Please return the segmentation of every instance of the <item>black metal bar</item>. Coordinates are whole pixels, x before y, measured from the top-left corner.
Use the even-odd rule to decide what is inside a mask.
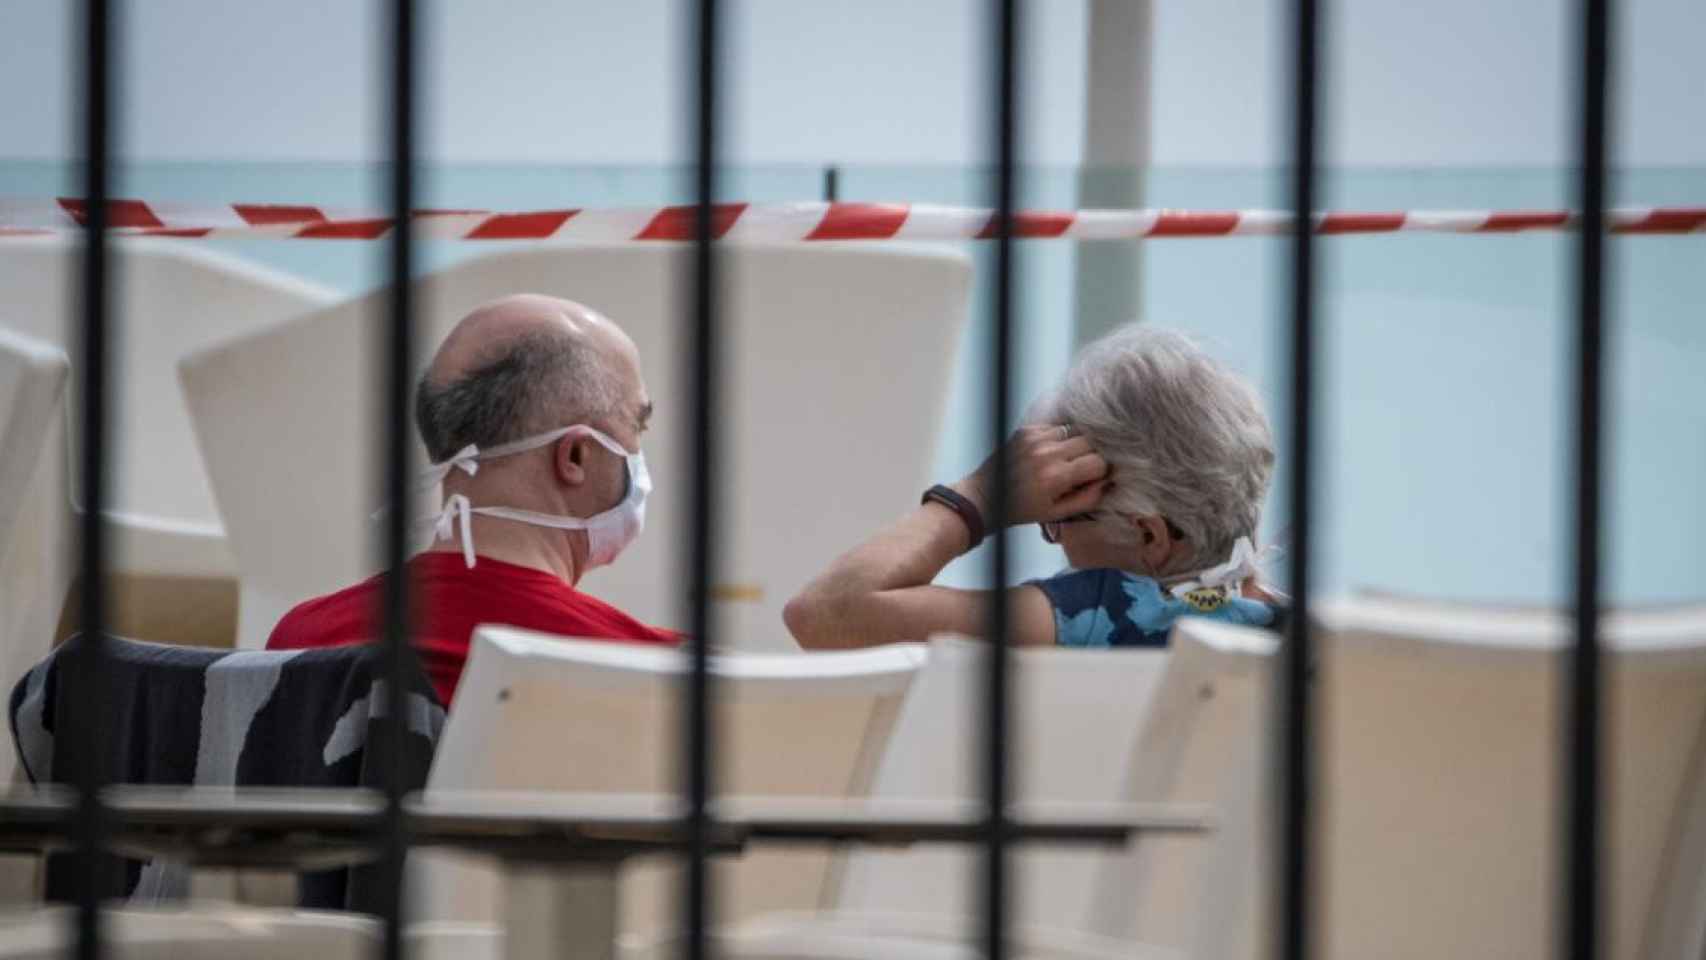
[[[98,691],[106,672],[102,664],[107,616],[107,582],[106,531],[109,358],[108,329],[109,313],[106,235],[111,155],[112,35],[116,18],[107,0],[88,0],[83,9],[86,47],[83,85],[86,220],[82,281],[81,388],[81,488],[82,492],[80,637],[76,668],[92,681],[90,689]],[[105,785],[98,763],[81,763],[77,783],[81,795],[75,820],[79,885],[76,915],[77,955],[81,960],[96,960],[101,955],[100,862],[109,826],[99,793]],[[74,730],[86,759],[98,755],[98,727],[93,718],[78,714],[88,720]]]
[[[1599,948],[1599,806],[1601,675],[1598,637],[1601,536],[1604,339],[1603,335],[1605,190],[1608,126],[1608,80],[1610,0],[1583,0],[1581,22],[1579,230],[1577,274],[1577,423],[1575,515],[1575,641],[1562,702],[1567,715],[1561,719],[1565,799],[1567,884],[1560,897],[1560,929],[1570,960],[1593,960]]]
[[[984,896],[984,954],[990,960],[1004,960],[1011,892],[1007,872],[1007,850],[1010,842],[1009,799],[1009,723],[1010,703],[1007,586],[1009,563],[1006,522],[1010,481],[1007,451],[1008,418],[1007,409],[1011,388],[1014,248],[1011,229],[1017,189],[1017,37],[1019,12],[1017,0],[996,0],[993,7],[995,63],[994,80],[993,152],[996,170],[994,208],[996,271],[991,348],[994,368],[988,400],[994,449],[993,482],[989,505],[989,529],[994,531],[990,564],[989,640],[992,645],[985,695],[986,718],[985,785],[986,802]]]
[[[1281,656],[1280,741],[1280,782],[1275,792],[1279,804],[1280,845],[1274,902],[1279,912],[1277,949],[1283,960],[1304,960],[1311,952],[1311,816],[1310,796],[1313,768],[1313,729],[1309,683],[1312,648],[1310,634],[1310,587],[1314,328],[1314,225],[1318,149],[1319,13],[1316,0],[1297,0],[1294,18],[1292,202],[1293,212],[1290,320],[1291,366],[1289,497],[1293,537],[1290,559],[1290,585],[1294,596],[1288,637]]]
[[[412,316],[412,230],[410,219],[414,203],[415,61],[416,53],[414,0],[395,0],[390,5],[391,24],[386,53],[391,70],[390,139],[390,204],[394,225],[389,236],[390,297],[387,349],[378,352],[382,366],[376,381],[384,385],[381,404],[385,431],[384,502],[390,504],[383,542],[383,564],[388,573],[385,581],[383,617],[387,683],[384,718],[376,732],[383,770],[386,799],[379,886],[384,935],[380,949],[385,960],[401,960],[404,863],[409,839],[401,802],[405,788],[403,765],[406,725],[403,709],[410,676],[410,587],[408,569],[408,529],[412,512],[408,438],[414,350]]]
[[[824,168],[823,191],[823,202],[833,203],[839,200],[839,168],[833,164]]]
[[[695,960],[707,957],[707,929],[712,907],[707,858],[711,836],[709,808],[714,742],[708,653],[714,640],[709,588],[713,581],[718,454],[715,408],[718,376],[717,287],[713,207],[717,194],[718,14],[717,0],[698,0],[695,39],[698,68],[695,84],[696,122],[696,223],[693,265],[694,300],[692,332],[683,366],[692,390],[694,416],[688,440],[694,476],[691,543],[687,581],[690,585],[688,618],[693,658],[684,713],[687,775],[685,783],[689,838],[684,903],[687,958]]]

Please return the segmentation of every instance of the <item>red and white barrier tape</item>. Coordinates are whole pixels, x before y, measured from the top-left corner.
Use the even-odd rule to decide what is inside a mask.
[[[820,203],[720,204],[713,211],[714,236],[733,242],[784,242],[836,240],[959,240],[991,238],[996,232],[990,209],[913,204]],[[185,237],[263,236],[291,238],[372,240],[384,236],[393,224],[388,216],[307,206],[268,204],[205,205],[115,200],[110,205],[110,225],[116,234]],[[693,205],[635,208],[596,208],[501,212],[466,210],[419,210],[412,215],[418,237],[467,240],[518,240],[543,239],[606,242],[693,239],[697,213]],[[1286,211],[1075,210],[1016,213],[1013,235],[1028,238],[1117,239],[1268,235],[1289,233],[1293,217]],[[1396,212],[1329,212],[1316,215],[1316,230],[1323,234],[1364,234],[1405,232],[1496,233],[1563,230],[1575,226],[1576,215],[1562,211],[1404,211]],[[0,200],[0,236],[51,234],[77,230],[85,220],[87,206],[79,199]],[[1674,234],[1706,231],[1706,207],[1647,207],[1608,210],[1607,224],[1614,233]]]

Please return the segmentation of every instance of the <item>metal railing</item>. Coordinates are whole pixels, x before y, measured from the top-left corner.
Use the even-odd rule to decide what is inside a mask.
[[[98,684],[106,674],[102,664],[106,611],[107,560],[104,517],[107,501],[109,349],[109,313],[106,227],[112,147],[110,140],[114,20],[108,0],[90,0],[82,7],[86,45],[83,77],[85,188],[89,208],[86,226],[82,286],[80,487],[85,501],[81,527],[82,635],[77,642],[76,669]],[[96,764],[83,764],[78,781],[79,798],[76,818],[77,872],[82,877],[77,906],[77,955],[80,960],[99,960],[101,935],[97,878],[100,854],[105,849],[107,813],[101,802],[102,777]],[[92,724],[71,732],[91,754],[97,733]]]
[[[1613,23],[1611,0],[1581,0],[1580,49],[1578,208],[1581,218],[1578,236],[1577,286],[1575,504],[1574,650],[1565,676],[1560,719],[1565,820],[1567,874],[1559,900],[1560,954],[1575,960],[1589,960],[1598,954],[1601,943],[1600,803],[1602,688],[1599,639],[1604,402],[1604,341],[1603,330],[1609,35]]]
[[[1575,643],[1564,703],[1567,878],[1559,894],[1559,953],[1580,960],[1595,957],[1598,937],[1598,883],[1600,670],[1597,640],[1603,413],[1603,273],[1609,0],[1582,0],[1581,49],[1577,385]],[[1290,451],[1291,578],[1295,602],[1282,658],[1277,749],[1278,868],[1274,872],[1275,952],[1288,960],[1311,956],[1311,862],[1310,583],[1315,255],[1309,218],[1316,206],[1321,29],[1318,0],[1297,0],[1292,8],[1293,92]],[[697,226],[694,246],[689,348],[680,367],[692,385],[695,417],[688,439],[694,474],[691,545],[685,569],[693,656],[683,693],[687,881],[682,898],[686,954],[705,958],[713,889],[706,864],[714,839],[710,789],[717,756],[708,655],[714,623],[709,604],[715,564],[718,445],[715,405],[720,385],[717,260],[710,213],[718,187],[719,9],[716,0],[695,0],[693,31]],[[106,623],[107,544],[103,519],[108,504],[110,272],[106,255],[107,202],[113,154],[113,77],[123,52],[116,5],[107,0],[83,0],[82,106],[87,208],[82,285],[80,482],[85,500],[81,534],[82,626],[74,668],[100,678]],[[388,350],[381,351],[386,501],[393,504],[383,541],[387,582],[384,620],[391,702],[374,749],[400,745],[400,698],[410,657],[406,566],[408,403],[414,349],[411,232],[402,225],[390,233]],[[990,528],[1003,530],[1008,484],[1003,454],[1011,376],[1014,300],[1011,219],[1018,190],[1019,0],[991,0],[996,264],[989,412],[996,454]],[[984,710],[985,814],[975,840],[985,850],[983,947],[991,960],[1006,957],[1005,923],[1013,910],[1004,854],[1021,833],[1008,818],[1011,716],[1005,594],[996,589],[989,610],[990,659]],[[413,206],[419,34],[412,0],[392,0],[386,49],[391,78],[389,196],[396,223],[406,225]],[[104,805],[98,764],[84,764],[73,816],[54,823],[75,844],[83,880],[77,913],[77,957],[97,960],[103,946],[95,863],[125,814]],[[386,877],[384,957],[401,958],[402,860],[412,843],[399,763],[391,763],[376,839]],[[998,534],[991,552],[991,583],[1004,585],[1010,565],[1005,540]],[[847,831],[823,824],[795,828],[793,839],[845,839]],[[368,813],[348,820],[371,831],[374,818]]]
[[[698,69],[694,93],[696,215],[692,285],[694,296],[689,354],[680,361],[694,401],[694,422],[686,440],[694,476],[690,547],[686,572],[693,657],[684,692],[685,789],[689,827],[688,869],[685,873],[682,910],[686,934],[684,954],[690,960],[702,960],[709,955],[707,936],[712,912],[707,843],[710,791],[715,757],[709,651],[714,638],[710,591],[714,581],[718,451],[716,440],[719,365],[717,260],[713,232],[713,207],[717,199],[720,72],[719,42],[720,12],[716,0],[698,0],[693,38]]]
[[[1318,156],[1319,59],[1319,0],[1295,0],[1293,22],[1293,64],[1291,187],[1292,210],[1290,304],[1289,502],[1293,540],[1289,553],[1289,577],[1293,600],[1286,641],[1281,648],[1278,677],[1277,755],[1282,761],[1272,790],[1278,807],[1279,836],[1272,902],[1278,913],[1274,927],[1281,960],[1303,960],[1311,954],[1311,804],[1313,748],[1310,678],[1312,669],[1310,568],[1312,536],[1315,267],[1314,215]]]

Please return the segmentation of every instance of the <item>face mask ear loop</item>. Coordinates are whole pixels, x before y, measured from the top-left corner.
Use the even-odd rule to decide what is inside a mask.
[[[1215,587],[1222,586],[1229,582],[1240,581],[1256,571],[1256,557],[1252,542],[1246,537],[1239,537],[1235,542],[1230,556],[1227,561],[1203,571],[1200,577],[1201,582],[1206,586]]]
[[[1231,556],[1223,563],[1200,571],[1183,579],[1169,589],[1169,593],[1176,597],[1200,587],[1218,587],[1227,586],[1235,591],[1245,578],[1261,575],[1260,565],[1273,559],[1279,552],[1277,547],[1269,546],[1257,551],[1248,537],[1239,537],[1234,544]]]
[[[460,538],[463,557],[467,567],[471,569],[475,566],[475,553],[472,541],[471,520],[471,503],[467,497],[461,494],[455,494],[447,499],[437,519],[435,533],[437,540],[451,539],[458,533],[456,526],[460,526]]]
[[[453,470],[460,469],[470,476],[477,474],[480,460],[499,458],[543,447],[571,434],[585,435],[624,460],[628,486],[617,505],[592,518],[561,517],[525,510],[495,506],[474,507],[466,494],[454,494],[444,499],[442,507],[436,516],[429,514],[420,521],[432,524],[436,540],[450,539],[460,534],[461,549],[467,568],[475,567],[476,556],[472,539],[471,519],[474,513],[555,528],[591,530],[605,515],[617,513],[643,482],[639,507],[633,508],[637,518],[632,524],[636,532],[643,521],[644,493],[651,489],[641,453],[628,451],[611,437],[588,425],[574,425],[482,450],[473,444],[467,445],[453,456],[421,471],[422,490],[438,487]],[[630,542],[635,534],[629,534],[625,539]]]
[[[545,446],[577,430],[585,430],[596,433],[590,428],[574,426],[557,429],[543,434],[489,447],[483,450],[474,444],[468,444],[448,459],[431,465],[420,473],[420,488],[425,490],[441,483],[455,469],[462,469],[469,477],[477,474],[480,460],[501,458]]]

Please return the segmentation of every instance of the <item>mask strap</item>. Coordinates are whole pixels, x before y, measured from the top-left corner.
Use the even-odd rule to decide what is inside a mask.
[[[478,446],[469,444],[445,461],[431,465],[421,472],[417,490],[424,491],[440,484],[453,469],[461,469],[471,477],[478,473],[478,461],[481,455]]]
[[[588,529],[593,518],[573,518],[503,507],[474,507],[465,495],[455,493],[446,499],[442,508],[436,515],[429,515],[421,520],[421,524],[431,527],[432,541],[459,539],[462,554],[467,567],[474,568],[476,553],[473,545],[471,520],[474,514],[567,530]]]
[[[431,525],[434,540],[448,540],[459,536],[462,555],[468,568],[473,568],[476,563],[471,524],[472,514],[478,514],[561,529],[588,529],[595,518],[570,518],[507,507],[474,507],[466,495],[459,493],[446,497],[437,516],[429,515],[420,522]],[[572,433],[584,433],[612,452],[630,461],[635,456],[611,438],[590,426],[576,425],[492,447],[482,451],[474,444],[467,445],[455,455],[424,470],[421,476],[421,489],[426,490],[437,486],[456,468],[472,476],[478,472],[478,460],[500,458],[544,446]],[[383,513],[383,509],[374,513],[375,519]],[[620,504],[605,513],[618,509]]]
[[[1279,548],[1271,545],[1256,550],[1248,537],[1239,537],[1235,542],[1230,556],[1227,561],[1189,575],[1180,582],[1168,588],[1171,595],[1176,597],[1200,587],[1219,587],[1228,586],[1235,591],[1246,578],[1259,575],[1263,564],[1270,562],[1280,554]]]
[[[434,525],[434,540],[444,540],[451,539],[457,535],[456,524],[460,524],[460,540],[463,557],[468,568],[475,567],[475,553],[472,541],[471,516],[471,503],[467,497],[461,494],[455,494],[448,497],[436,518],[431,517],[427,519]]]
[[[625,458],[633,455],[614,440],[595,428],[584,425],[574,425],[483,449],[470,443],[448,459],[428,466],[420,475],[420,489],[425,490],[441,483],[455,469],[460,469],[470,476],[476,475],[481,461],[501,458],[545,446],[569,434],[579,432],[589,436],[612,452]]]
[[[478,454],[481,460],[499,458],[545,446],[573,432],[592,429],[578,425],[560,428],[548,432],[487,448]]]

